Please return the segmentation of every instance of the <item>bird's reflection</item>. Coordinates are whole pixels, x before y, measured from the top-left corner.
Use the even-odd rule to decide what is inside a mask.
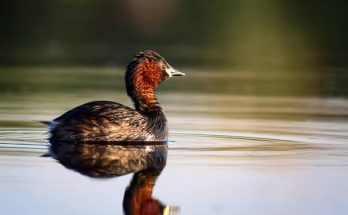
[[[115,143],[108,142],[107,144],[89,142],[79,143],[51,143],[49,150],[49,154],[67,168],[78,172],[89,177],[100,178],[106,178],[124,175],[130,173],[134,173],[132,179],[125,192],[123,202],[123,207],[125,215],[139,215],[176,214],[180,211],[178,207],[170,207],[165,205],[158,200],[152,197],[152,193],[156,180],[165,166],[166,165],[167,153],[168,148],[166,143],[162,142],[137,144]]]

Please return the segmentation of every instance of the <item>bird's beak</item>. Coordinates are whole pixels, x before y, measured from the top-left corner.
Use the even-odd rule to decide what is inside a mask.
[[[177,70],[171,67],[170,67],[166,69],[165,70],[169,77],[176,76],[185,76],[185,73],[180,72]]]

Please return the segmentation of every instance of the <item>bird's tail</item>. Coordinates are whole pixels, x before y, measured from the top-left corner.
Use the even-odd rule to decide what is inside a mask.
[[[50,121],[38,121],[41,123],[49,127],[50,126],[52,125],[52,122]]]

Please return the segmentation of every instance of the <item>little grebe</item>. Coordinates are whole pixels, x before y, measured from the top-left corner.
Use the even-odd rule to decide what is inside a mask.
[[[176,76],[184,76],[185,74],[176,70],[168,64],[166,60],[157,53],[147,49],[136,54],[127,67],[125,78],[127,93],[135,105],[135,110],[118,103],[109,101],[96,101],[87,103],[77,107],[65,113],[52,121],[48,123],[50,130],[49,142],[64,141],[146,141],[167,141],[168,135],[167,120],[163,111],[155,95],[154,88],[169,77]]]

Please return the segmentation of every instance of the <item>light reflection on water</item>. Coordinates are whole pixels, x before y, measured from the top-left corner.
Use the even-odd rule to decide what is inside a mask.
[[[156,184],[153,194],[164,202],[179,206],[184,214],[346,214],[348,207],[347,199],[348,187],[346,182],[348,177],[348,100],[343,98],[323,97],[230,95],[215,93],[208,94],[195,92],[183,94],[168,90],[159,88],[159,99],[167,114],[170,125],[170,139],[167,164]],[[35,214],[101,214],[121,214],[123,197],[124,192],[131,179],[131,175],[105,180],[92,180],[59,166],[51,157],[40,157],[48,152],[48,144],[45,140],[46,128],[37,121],[51,119],[72,107],[91,100],[116,100],[127,105],[131,105],[124,92],[107,89],[98,90],[70,88],[66,91],[62,85],[62,92],[56,89],[46,91],[34,90],[1,94],[0,113],[0,192],[1,200],[0,205],[5,214],[21,214],[25,212]],[[16,208],[13,202],[22,206]],[[169,89],[177,88],[172,85]],[[54,81],[61,83],[59,79]]]

